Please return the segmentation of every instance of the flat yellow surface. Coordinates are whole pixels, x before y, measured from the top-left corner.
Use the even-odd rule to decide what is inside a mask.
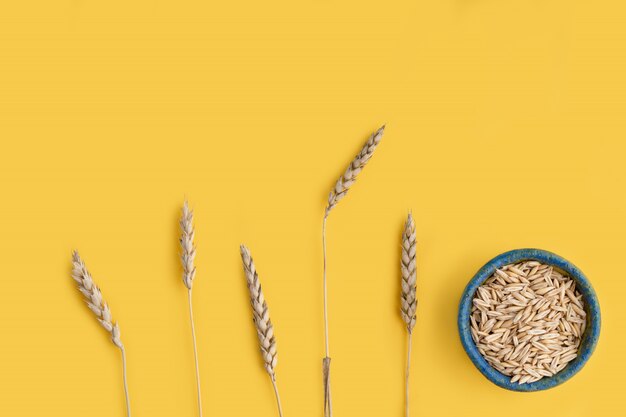
[[[622,1],[525,1],[454,0],[432,1],[110,1],[3,1],[0,13],[0,416],[123,417],[124,413],[120,355],[80,299],[69,276],[71,249],[79,248],[120,325],[128,353],[132,407],[136,417],[196,417],[195,388],[186,294],[177,257],[179,208],[186,196],[196,210],[197,276],[194,290],[205,416],[276,416],[273,392],[258,353],[237,245],[246,242],[257,262],[279,344],[277,375],[286,417],[319,417],[322,413],[321,361],[323,353],[321,220],[328,190],[371,132],[385,122],[388,128],[379,149],[348,195],[332,213],[328,223],[329,282],[333,397],[336,417],[402,417],[405,334],[399,315],[399,238],[406,214],[412,209],[417,222],[420,302],[413,351],[412,416],[624,416],[626,334],[624,256],[626,252],[626,8]],[[512,393],[492,385],[473,367],[460,345],[456,326],[457,302],[466,283],[481,265],[501,252],[522,246],[552,250],[577,264],[590,277],[602,304],[603,328],[597,351],[579,375],[552,391],[529,394]]]

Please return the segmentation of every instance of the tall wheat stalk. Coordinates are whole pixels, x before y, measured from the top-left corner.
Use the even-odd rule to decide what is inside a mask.
[[[194,354],[195,364],[197,395],[198,408],[199,416],[202,417],[202,404],[199,366],[192,301],[192,291],[196,270],[194,262],[196,251],[194,243],[193,211],[189,209],[188,202],[184,201],[180,223],[181,235],[180,239],[181,253],[181,259],[183,271],[182,279],[184,284],[188,290],[188,304]]]
[[[323,360],[324,405],[324,415],[327,417],[332,417],[332,402],[330,386],[330,364],[331,360],[330,356],[329,341],[327,282],[326,237],[326,222],[330,212],[347,193],[355,181],[358,175],[370,159],[379,143],[384,132],[385,126],[383,126],[371,135],[359,153],[352,161],[344,173],[338,180],[329,195],[328,202],[323,220],[322,231],[323,257],[323,291],[325,342],[325,352],[326,356]]]
[[[407,355],[406,366],[405,397],[405,409],[406,417],[409,417],[409,380],[412,339],[412,333],[415,325],[416,319],[417,300],[416,293],[416,234],[414,221],[412,216],[409,212],[402,237],[401,276],[401,315],[406,325],[407,332]]]
[[[100,290],[94,282],[92,277],[76,250],[72,255],[73,270],[72,271],[72,278],[77,282],[79,291],[82,293],[89,308],[95,314],[97,319],[102,326],[110,334],[112,343],[120,349],[122,357],[123,382],[126,401],[127,416],[131,417],[130,403],[127,380],[126,361],[125,349],[120,337],[120,330],[118,324],[114,322],[108,305],[104,300]]]
[[[256,327],[260,348],[266,371],[269,375],[271,380],[276,398],[279,416],[283,416],[280,398],[276,381],[275,369],[277,362],[277,347],[272,323],[270,319],[269,312],[262,290],[260,281],[252,258],[249,249],[241,244],[240,250],[245,274],[250,295],[250,300],[253,313],[253,320]]]

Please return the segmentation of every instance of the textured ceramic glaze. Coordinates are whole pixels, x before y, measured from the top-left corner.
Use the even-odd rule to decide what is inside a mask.
[[[598,341],[601,324],[600,309],[596,294],[586,276],[574,265],[558,255],[540,249],[518,249],[501,254],[490,261],[479,270],[470,281],[464,291],[461,299],[458,317],[458,326],[462,345],[473,363],[487,379],[499,386],[508,390],[530,392],[548,389],[556,386],[566,381],[576,374],[585,364],[592,354]],[[576,281],[577,287],[583,297],[587,314],[587,324],[577,357],[558,373],[551,377],[545,378],[533,383],[519,384],[510,382],[510,378],[489,365],[478,350],[472,338],[470,328],[470,315],[474,294],[479,286],[494,273],[495,269],[508,264],[521,262],[527,260],[534,260],[554,266],[564,272]]]

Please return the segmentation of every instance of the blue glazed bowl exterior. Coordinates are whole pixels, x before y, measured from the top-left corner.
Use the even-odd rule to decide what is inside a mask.
[[[566,381],[576,374],[585,364],[593,353],[599,338],[601,324],[600,309],[596,294],[586,276],[573,264],[561,257],[553,253],[537,249],[518,249],[501,254],[490,261],[480,269],[470,281],[464,291],[461,299],[458,317],[458,326],[462,345],[473,363],[484,376],[496,385],[509,390],[527,392],[544,390],[552,388]],[[512,263],[517,263],[526,260],[534,260],[551,265],[566,273],[576,281],[577,287],[582,295],[587,315],[587,324],[577,357],[558,373],[551,377],[542,379],[533,383],[518,384],[510,382],[510,378],[489,365],[478,350],[472,338],[470,328],[470,316],[473,297],[479,286],[494,273],[496,269]]]

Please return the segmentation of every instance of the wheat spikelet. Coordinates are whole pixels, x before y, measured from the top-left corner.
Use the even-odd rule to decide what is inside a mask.
[[[347,193],[361,171],[370,159],[379,143],[384,132],[385,127],[384,125],[371,135],[359,153],[352,161],[344,173],[337,181],[328,198],[328,204],[325,210],[322,229],[323,259],[323,290],[325,341],[325,351],[326,355],[323,359],[324,408],[324,413],[325,417],[332,417],[332,403],[330,385],[330,366],[331,360],[329,347],[328,314],[326,263],[326,221],[330,212]]]
[[[193,211],[189,209],[188,202],[185,200],[182,210],[182,215],[180,221],[181,236],[180,240],[181,250],[181,258],[183,269],[183,281],[186,287],[191,291],[196,271],[194,263],[196,251],[194,244]]]
[[[416,236],[414,220],[411,214],[409,214],[405,224],[405,227],[402,238],[402,252],[401,265],[402,281],[401,285],[402,289],[401,296],[401,314],[403,319],[406,324],[408,332],[411,333],[415,325],[417,304],[416,291]]]
[[[72,277],[78,284],[78,288],[85,298],[87,304],[90,309],[96,316],[101,325],[110,333],[111,340],[118,348],[123,349],[124,347],[121,340],[119,327],[117,323],[113,322],[110,310],[103,298],[100,290],[94,282],[92,277],[79,255],[77,251],[74,251],[72,257],[73,266]]]
[[[200,417],[203,415],[202,408],[201,390],[199,364],[192,301],[192,287],[196,272],[194,263],[196,251],[194,244],[194,233],[193,220],[194,216],[193,211],[189,209],[188,201],[185,201],[182,208],[181,218],[179,222],[181,231],[180,243],[181,249],[181,260],[183,272],[182,280],[188,291],[188,304],[195,364],[198,408]]]
[[[260,281],[252,258],[249,250],[246,246],[241,245],[240,250],[245,274],[250,295],[250,300],[253,312],[253,320],[255,324],[261,352],[265,368],[271,379],[274,389],[278,405],[279,415],[282,417],[282,410],[278,393],[276,382],[275,368],[277,363],[277,347],[272,323],[270,319],[268,307],[263,294]]]
[[[121,351],[122,356],[123,382],[126,402],[127,416],[131,417],[130,403],[127,380],[127,370],[125,349],[120,337],[120,332],[118,324],[113,321],[109,307],[103,298],[100,290],[93,280],[83,261],[76,250],[72,255],[73,270],[72,271],[72,277],[78,284],[78,288],[85,298],[87,304],[91,311],[95,314],[97,319],[100,323],[111,336],[111,340]]]
[[[326,217],[335,205],[342,199],[343,199],[356,179],[358,175],[370,159],[373,153],[380,141],[384,132],[385,126],[383,126],[371,135],[359,153],[350,164],[342,176],[338,180],[329,195],[327,208],[326,209]]]
[[[414,221],[411,213],[409,213],[402,236],[401,275],[401,315],[405,323],[408,332],[407,343],[406,377],[405,386],[405,416],[409,417],[409,385],[410,365],[412,341],[412,334],[416,319],[417,300],[416,293],[416,234]]]

